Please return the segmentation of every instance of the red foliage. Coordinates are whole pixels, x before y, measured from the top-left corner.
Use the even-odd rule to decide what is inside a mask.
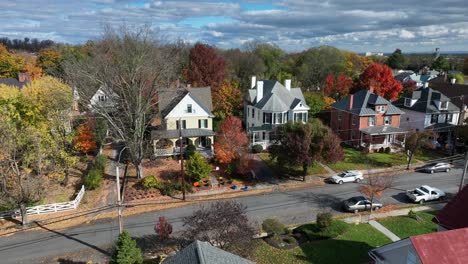
[[[224,59],[217,54],[216,49],[208,45],[198,43],[190,50],[189,59],[190,63],[189,70],[187,75],[188,79],[192,84],[194,86],[211,86],[212,91],[216,91],[223,83],[227,75],[226,72],[226,64]]]
[[[335,163],[344,159],[344,153],[343,149],[340,144],[341,140],[336,134],[334,134],[332,130],[328,128],[323,136],[323,138],[321,142],[320,143],[320,149],[321,159],[326,162],[329,163]]]
[[[324,84],[324,88],[325,94],[335,99],[336,100],[342,97],[343,96],[348,95],[351,87],[352,87],[353,83],[352,79],[346,75],[342,73],[337,76],[333,74],[328,74],[325,80]]]
[[[367,67],[365,71],[360,75],[355,87],[357,90],[362,89],[369,89],[372,87],[377,95],[382,96],[389,100],[396,100],[398,96],[402,89],[402,84],[398,81],[394,79],[392,73],[391,68],[385,65],[377,63],[374,63]]]
[[[416,82],[412,80],[409,80],[402,83],[403,88],[403,92],[406,93],[410,93],[416,90],[417,88],[417,84]]]
[[[96,149],[97,145],[95,140],[94,137],[94,133],[91,127],[90,122],[87,122],[80,125],[79,126],[77,130],[77,134],[74,138],[74,147],[78,150],[82,152],[87,153],[95,149]]]
[[[171,224],[167,222],[166,218],[163,216],[161,216],[156,223],[154,228],[155,232],[161,239],[165,239],[169,238],[170,234],[172,233],[173,229]]]
[[[216,159],[221,163],[229,164],[234,160],[241,158],[247,150],[247,147],[249,143],[248,138],[245,132],[243,131],[241,119],[233,116],[228,116],[221,125],[214,147],[216,155]]]

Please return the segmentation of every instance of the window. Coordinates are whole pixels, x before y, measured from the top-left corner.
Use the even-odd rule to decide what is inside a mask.
[[[448,107],[448,101],[443,101],[442,103],[441,101],[440,108],[441,109],[447,109]]]
[[[384,124],[386,125],[390,125],[391,123],[392,117],[390,116],[385,116],[384,119]]]
[[[266,132],[262,132],[262,140],[266,140]]]
[[[255,118],[255,110],[253,107],[252,112],[252,116],[250,117]]]
[[[411,107],[411,100],[413,99],[409,98],[405,98],[405,100],[404,105],[408,107]]]
[[[368,126],[374,126],[375,124],[375,117],[374,116],[370,116],[369,118],[368,116]]]
[[[106,96],[102,95],[99,95],[98,97],[98,101],[102,102],[106,101]]]
[[[453,114],[447,114],[446,117],[446,121],[447,123],[451,123],[453,120]]]
[[[341,117],[341,112],[338,112],[338,121],[341,121],[342,115]]]
[[[351,132],[351,140],[354,140],[355,131],[353,129]],[[348,176],[352,176],[354,175],[350,175]]]
[[[352,115],[352,125],[355,125],[356,121],[355,123],[356,119],[356,116],[354,115]]]
[[[431,124],[437,123],[438,119],[438,115],[436,114],[432,114],[431,117]]]
[[[264,113],[263,116],[263,123],[266,124],[271,124],[272,122],[272,113]]]
[[[277,113],[276,115],[275,113],[276,119],[276,123],[278,124],[282,124],[283,122],[283,113]]]
[[[199,119],[198,122],[198,127],[201,128],[208,128],[208,119]]]
[[[284,123],[287,123],[288,121],[288,113],[283,113],[283,117]]]
[[[192,105],[191,104],[187,104],[187,113],[192,113]]]
[[[180,122],[178,119],[176,122],[176,128],[178,129],[182,129],[180,128],[185,129],[186,129],[186,120],[182,120],[182,127],[180,127]]]
[[[377,107],[377,112],[382,113],[385,111],[385,106],[384,105],[380,105],[378,106]]]

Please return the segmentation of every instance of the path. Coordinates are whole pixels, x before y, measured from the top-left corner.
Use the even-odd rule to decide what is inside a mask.
[[[327,177],[328,176],[331,176],[337,174],[337,173],[328,166],[327,165],[322,163],[319,161],[316,162],[323,167],[328,173]]]
[[[401,239],[392,232],[382,225],[381,224],[374,220],[370,220],[369,223],[370,225],[382,233],[389,238],[393,242],[395,242],[401,240]]]

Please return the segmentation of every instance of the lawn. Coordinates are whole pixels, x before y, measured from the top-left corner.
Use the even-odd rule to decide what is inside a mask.
[[[345,155],[344,160],[333,164],[327,164],[329,167],[337,172],[348,170],[364,170],[372,168],[384,167],[388,167],[400,165],[404,165],[408,162],[406,160],[406,156],[402,153],[373,153],[365,154],[358,150],[353,148],[347,147],[343,148]],[[412,163],[417,162],[413,160]]]
[[[415,159],[426,162],[431,160],[443,158],[448,156],[447,154],[441,153],[437,151],[428,149],[422,149],[420,152],[414,155],[414,159]]]
[[[259,153],[258,156],[271,168],[272,172],[277,174],[280,171],[276,163],[270,159],[270,154],[268,153]],[[319,164],[315,162],[309,166],[307,172],[308,175],[322,175],[327,174],[327,171]],[[300,166],[285,166],[284,171],[286,171],[288,175],[285,176],[288,176],[296,177],[298,176],[302,176],[302,167]]]
[[[400,216],[390,217],[383,219],[377,221],[387,228],[400,238],[408,238],[406,237],[435,232],[437,231],[437,225],[431,221],[436,212],[418,212],[417,215],[421,217],[421,221],[419,222],[416,220],[407,216]]]
[[[353,225],[349,224],[348,230],[343,234],[334,239],[314,241],[305,243],[294,249],[290,250],[281,250],[273,248],[264,242],[260,241],[253,260],[260,264],[265,263],[330,263],[363,263],[371,261],[367,254],[369,249],[392,242],[389,239],[369,225],[367,224]]]

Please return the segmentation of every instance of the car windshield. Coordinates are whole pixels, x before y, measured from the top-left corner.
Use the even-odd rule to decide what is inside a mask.
[[[420,187],[419,189],[426,193],[429,193],[429,190],[424,187]]]
[[[355,197],[352,198],[351,197],[348,201],[352,204],[355,204],[363,200],[361,199],[359,199]]]
[[[433,163],[426,165],[428,167],[432,167],[437,165],[437,163]]]
[[[345,173],[341,173],[337,175],[340,177],[343,177],[347,174]]]

